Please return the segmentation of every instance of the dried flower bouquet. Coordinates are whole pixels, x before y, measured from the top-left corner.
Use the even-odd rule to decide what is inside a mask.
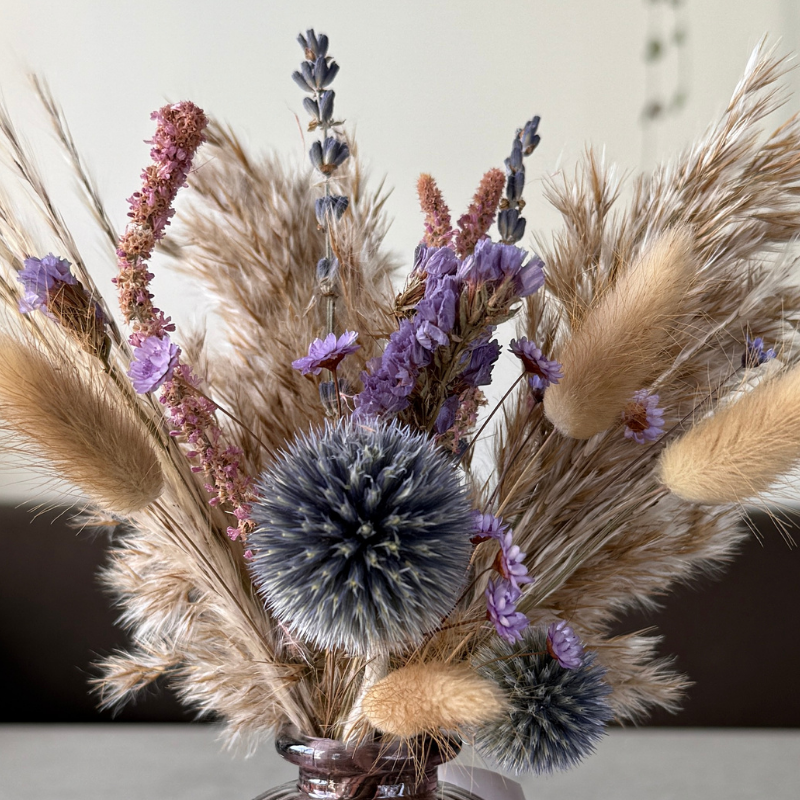
[[[800,458],[800,378],[794,334],[800,312],[800,285],[787,247],[800,233],[800,121],[795,117],[764,139],[758,124],[775,106],[784,63],[759,46],[722,119],[678,159],[639,179],[626,208],[618,200],[620,185],[590,151],[572,178],[551,179],[545,191],[565,221],[545,253],[523,249],[526,161],[540,143],[536,116],[516,132],[505,168],[486,171],[467,211],[455,221],[432,176],[418,178],[424,235],[401,293],[389,284],[397,265],[380,245],[386,226],[383,190],[371,190],[334,109],[336,65],[325,37],[310,31],[300,38],[304,59],[295,76],[311,119],[311,170],[248,155],[234,135],[187,101],[155,111],[151,155],[121,236],[110,222],[55,102],[42,84],[35,85],[118,263],[116,290],[123,326],[118,325],[7,115],[0,116],[3,151],[48,226],[41,242],[30,233],[16,205],[0,197],[1,292],[6,308],[0,340],[0,413],[25,452],[37,454],[92,501],[83,523],[111,528],[111,559],[104,575],[135,645],[104,660],[98,686],[104,705],[118,705],[165,676],[192,708],[225,721],[227,739],[252,745],[288,721],[307,735],[349,740],[461,735],[503,768],[543,772],[572,765],[590,751],[610,720],[638,719],[654,706],[676,709],[686,680],[655,654],[657,638],[645,632],[611,636],[615,617],[728,558],[743,534],[736,523],[742,503],[768,491]],[[153,300],[149,262],[156,246],[212,297],[227,341],[217,350],[174,326]],[[501,349],[496,326],[516,317],[519,335],[507,346],[519,360],[519,377],[491,412],[483,393]],[[481,484],[472,469],[473,447],[493,417],[499,429],[491,478]],[[186,182],[186,202],[168,239],[174,199]]]

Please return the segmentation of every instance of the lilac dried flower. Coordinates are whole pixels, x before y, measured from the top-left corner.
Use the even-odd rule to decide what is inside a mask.
[[[180,353],[180,349],[171,342],[168,334],[160,338],[155,336],[144,339],[141,344],[133,348],[133,354],[128,373],[135,390],[142,395],[153,391],[170,379],[177,364]]]
[[[650,394],[647,389],[643,389],[636,392],[623,410],[622,417],[625,427],[625,437],[633,440],[640,444],[657,440],[663,434],[664,420],[663,421],[664,410],[658,406],[659,400],[659,394]]]
[[[327,137],[323,143],[318,141],[313,142],[312,146],[309,152],[313,166],[325,175],[329,175],[349,157],[350,153],[348,145],[344,142],[340,142],[336,139],[332,137]]]
[[[777,354],[773,348],[765,350],[762,337],[757,337],[751,340],[749,335],[746,340],[746,344],[745,351],[742,356],[742,368],[754,369],[766,362],[775,358]]]
[[[513,533],[507,529],[495,537],[499,540],[500,548],[493,566],[500,573],[502,577],[518,588],[523,585],[533,583],[535,579],[528,574],[528,570],[524,563],[526,553],[522,552],[519,547],[513,543]]]
[[[485,594],[487,605],[487,617],[494,625],[498,635],[510,644],[522,639],[522,632],[529,626],[529,621],[523,613],[516,611],[515,604],[521,595],[520,589],[510,582],[501,578],[496,582],[490,579]]]
[[[546,644],[548,653],[565,669],[576,670],[583,666],[584,650],[578,637],[567,623],[563,620],[551,624],[548,629]]]
[[[328,334],[324,340],[316,339],[310,344],[308,355],[292,362],[293,368],[302,371],[303,375],[319,375],[322,369],[335,370],[344,357],[360,349],[360,345],[354,344],[359,333],[346,330],[338,339],[334,333]]]
[[[70,271],[70,262],[51,253],[40,259],[32,257],[24,259],[24,268],[17,273],[17,278],[24,286],[24,293],[19,303],[19,310],[23,313],[28,313],[34,310],[41,309],[46,311],[48,296],[56,291],[61,285],[76,285],[77,281]]]
[[[503,523],[503,519],[490,513],[483,513],[476,510],[473,514],[473,528],[474,534],[471,538],[472,544],[479,544],[493,538],[499,541],[509,530],[509,526]]]
[[[522,337],[518,340],[512,340],[509,345],[511,350],[522,362],[525,372],[529,375],[528,382],[531,389],[535,393],[542,393],[550,384],[557,384],[563,376],[563,367],[559,362],[547,359],[536,345],[526,337]]]

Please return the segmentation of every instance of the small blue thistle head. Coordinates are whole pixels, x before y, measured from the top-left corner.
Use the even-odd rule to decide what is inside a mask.
[[[510,713],[475,730],[475,746],[482,755],[507,770],[540,774],[569,768],[591,753],[613,715],[607,699],[612,689],[603,680],[606,670],[594,662],[594,654],[587,652],[582,665],[576,669],[566,669],[547,653],[547,630],[540,627],[526,630],[521,641],[511,645],[498,637],[475,654],[474,663],[479,673],[497,683],[510,700]]]
[[[260,478],[259,499],[252,507],[257,527],[248,540],[255,555],[249,568],[275,617],[302,638],[324,648],[342,647],[349,653],[366,654],[398,650],[419,642],[424,633],[434,628],[455,603],[465,581],[471,550],[472,517],[469,502],[454,465],[425,435],[414,433],[399,423],[340,421],[298,437]]]

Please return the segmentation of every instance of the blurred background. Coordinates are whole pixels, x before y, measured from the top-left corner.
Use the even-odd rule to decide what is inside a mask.
[[[49,81],[117,227],[124,228],[129,197],[149,156],[150,112],[167,101],[190,99],[233,127],[254,152],[274,150],[300,162],[307,152],[300,123],[302,94],[289,77],[302,57],[295,35],[311,26],[331,36],[331,52],[342,68],[337,81],[337,116],[344,117],[374,178],[393,190],[386,207],[394,221],[385,242],[409,265],[422,230],[414,186],[421,171],[433,173],[456,215],[466,206],[482,174],[507,156],[515,130],[534,114],[541,114],[542,144],[528,165],[527,198],[531,248],[559,225],[558,214],[542,199],[542,180],[562,172],[571,173],[588,145],[628,179],[683,150],[723,111],[753,48],[765,33],[782,54],[800,53],[800,3],[796,0],[579,0],[522,2],[457,0],[254,2],[222,3],[209,0],[137,0],[136,4],[95,0],[0,0],[0,90],[25,139],[31,143],[52,190],[101,286],[115,274],[115,263],[83,208],[26,77],[32,71]],[[17,456],[0,451],[0,722],[111,720],[111,713],[97,712],[89,692],[92,660],[125,643],[97,579],[107,542],[69,529],[67,519],[82,502],[63,487],[46,484]],[[620,620],[620,631],[657,625],[665,635],[663,648],[695,682],[681,716],[656,715],[652,724],[800,727],[800,691],[795,680],[800,652],[796,615],[800,608],[800,557],[787,544],[768,513],[751,514],[752,537],[728,572],[676,590],[660,611]],[[155,258],[156,296],[181,329],[202,323],[205,298],[190,282],[169,275]],[[164,687],[118,715],[121,720],[190,719]],[[772,515],[794,528],[797,482],[790,482],[776,497]],[[784,80],[795,96],[767,122],[776,126],[800,108],[800,74],[795,68]]]

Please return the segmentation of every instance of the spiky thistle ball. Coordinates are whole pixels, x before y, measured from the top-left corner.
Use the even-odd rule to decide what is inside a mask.
[[[594,654],[587,651],[582,666],[576,669],[565,669],[547,653],[546,629],[529,627],[521,641],[511,645],[498,638],[475,654],[474,663],[479,674],[496,682],[510,701],[509,712],[475,730],[475,746],[482,755],[507,770],[540,774],[569,768],[593,751],[613,715],[607,699],[612,689],[604,682],[605,669],[596,663]]]
[[[259,499],[252,508],[257,527],[247,540],[255,554],[250,567],[272,613],[296,635],[323,648],[343,648],[350,653],[367,654],[397,650],[420,641],[424,633],[435,627],[456,601],[464,583],[470,556],[471,508],[455,467],[425,436],[396,423],[384,424],[371,420],[361,424],[348,420],[299,436],[260,478]]]

